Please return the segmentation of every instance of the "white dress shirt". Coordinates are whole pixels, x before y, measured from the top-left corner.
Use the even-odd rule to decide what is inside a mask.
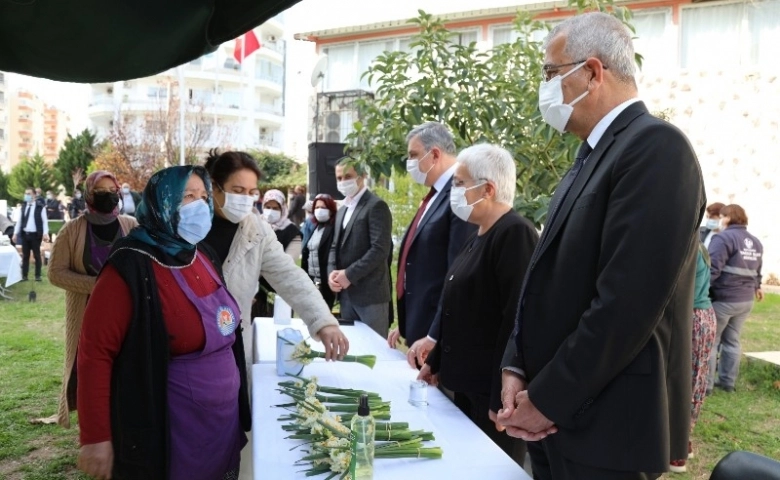
[[[346,228],[357,205],[360,200],[368,188],[364,185],[362,189],[353,197],[345,197],[344,204],[347,208],[343,219],[342,228]]]
[[[591,148],[594,149],[602,137],[613,121],[630,105],[641,100],[636,97],[622,103],[613,109],[600,120],[593,129],[591,133],[586,140]]]
[[[27,203],[20,208],[20,215],[19,220],[16,224],[15,229],[15,235],[19,235],[22,231],[29,233],[33,233],[37,231],[35,220],[35,200]],[[48,235],[48,219],[45,207],[41,207],[41,215],[43,230],[43,235]],[[21,221],[25,214],[27,215],[27,223],[22,227],[22,221]]]
[[[435,192],[427,204],[425,209],[418,222],[418,226],[422,220],[443,189],[453,176],[458,164],[456,162],[437,179],[433,186]]]

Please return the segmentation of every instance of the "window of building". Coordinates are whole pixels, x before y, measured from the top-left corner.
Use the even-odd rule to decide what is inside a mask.
[[[229,108],[233,108],[238,109],[241,104],[241,92],[236,90],[225,90],[222,95],[223,105]]]
[[[651,10],[642,10],[634,12],[632,23],[636,30],[633,41],[635,51],[643,56],[642,71],[650,71],[671,68],[677,65],[676,50],[676,38],[671,27],[671,9],[653,9]]]
[[[167,98],[167,87],[159,86],[151,86],[147,88],[147,94],[148,98],[153,99],[162,99]]]
[[[780,37],[780,0],[766,0],[762,1],[690,6],[683,8],[681,18],[681,52],[680,65],[684,68],[712,68],[720,66],[733,65],[769,66],[777,62],[773,54]]]
[[[491,33],[492,47],[495,48],[497,46],[508,43],[513,43],[519,38],[520,34],[516,29],[513,24],[507,24],[505,25],[499,25],[491,27]],[[533,31],[531,35],[531,40],[542,43],[549,30],[545,29]],[[551,28],[558,23],[561,23],[558,21],[553,22],[546,22],[549,26]]]
[[[369,68],[376,58],[386,51],[391,51],[395,49],[395,41],[378,41],[376,42],[362,42],[358,44],[358,77],[362,76]],[[367,77],[360,79],[359,87],[364,90],[368,90],[371,88]]]
[[[467,46],[474,42],[478,41],[479,30],[465,30],[463,31],[456,31],[452,34],[450,38],[453,43],[463,46]]]
[[[356,55],[357,43],[346,44],[333,46],[324,49],[324,53],[328,55],[328,61],[327,72],[324,79],[325,84],[324,89],[328,91],[338,91],[354,89],[358,83],[359,75],[357,67]]]
[[[4,129],[0,128],[0,140],[4,139],[5,137]]]

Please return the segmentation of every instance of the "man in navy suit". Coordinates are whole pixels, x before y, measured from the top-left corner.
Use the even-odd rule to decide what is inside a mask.
[[[638,97],[632,34],[616,17],[597,12],[572,17],[552,28],[545,41],[544,81],[540,84],[539,103],[544,120],[556,130],[570,132],[583,141],[572,167],[555,190],[545,227],[525,275],[513,337],[508,341],[502,366],[502,402],[492,406],[496,420],[510,435],[527,440],[535,479],[653,480],[669,468],[671,459],[687,458],[691,389],[691,313],[699,223],[704,212],[705,198],[700,168],[691,145],[680,130],[650,114]]]
[[[407,170],[415,181],[430,188],[428,194],[424,197],[412,222],[404,235],[399,255],[397,280],[395,286],[398,312],[399,326],[388,334],[388,344],[395,349],[399,336],[403,336],[410,347],[406,356],[412,367],[421,367],[438,338],[440,318],[439,299],[447,271],[469,235],[476,230],[476,226],[468,224],[454,215],[450,207],[450,192],[453,173],[456,168],[456,149],[452,134],[444,125],[434,122],[428,122],[413,129],[407,136],[408,151]]]

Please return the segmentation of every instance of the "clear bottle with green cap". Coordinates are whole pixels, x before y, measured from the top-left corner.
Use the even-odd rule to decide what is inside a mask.
[[[373,480],[374,439],[375,435],[375,421],[370,412],[368,396],[364,394],[360,398],[357,414],[352,417],[350,428],[352,437],[350,471],[352,480]]]

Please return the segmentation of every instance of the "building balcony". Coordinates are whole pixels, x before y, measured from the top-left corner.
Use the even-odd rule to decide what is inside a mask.
[[[281,141],[277,139],[271,138],[265,138],[260,136],[248,147],[252,149],[263,150],[268,151],[272,153],[281,153],[282,145]]]
[[[284,14],[283,12],[267,20],[260,26],[260,30],[265,34],[273,34],[280,38],[282,37],[284,30]]]
[[[261,48],[255,53],[259,58],[263,58],[275,61],[280,63],[284,61],[284,49],[283,42],[279,41],[274,43],[269,42],[269,43],[262,44]]]

